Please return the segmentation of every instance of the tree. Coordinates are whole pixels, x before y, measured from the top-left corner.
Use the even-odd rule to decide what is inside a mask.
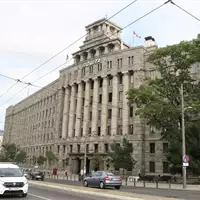
[[[2,145],[2,148],[0,156],[0,161],[3,162],[15,162],[16,155],[19,150],[19,148],[13,143],[11,144],[6,144]]]
[[[48,161],[50,166],[56,162],[57,160],[58,162],[58,159],[55,154],[51,151],[47,151],[46,154],[46,158]]]
[[[184,94],[185,108],[191,107],[191,109],[185,109],[186,133],[186,148],[192,160],[190,165],[193,172],[200,168],[199,162],[200,158],[200,124],[195,116],[199,113],[200,103],[200,84],[196,82],[190,72],[191,68],[195,63],[197,67],[200,60],[199,51],[200,53],[200,38],[198,38],[188,42],[184,41],[179,44],[158,49],[151,55],[148,60],[154,66],[153,70],[159,75],[154,80],[146,79],[143,85],[138,88],[131,88],[127,93],[130,104],[136,104],[138,108],[136,114],[140,116],[140,118],[145,119],[146,123],[160,132],[162,137],[168,141],[170,145],[169,148],[168,159],[174,168],[178,167],[180,168],[182,164],[182,156],[181,145],[182,141],[181,128],[182,121],[181,114],[181,98],[180,93],[181,83],[184,87]]]
[[[39,166],[44,164],[47,159],[46,157],[40,155],[37,159],[37,162]]]
[[[15,158],[15,162],[22,164],[24,164],[26,162],[27,154],[25,151],[21,150],[19,150],[16,154]]]
[[[119,169],[121,168],[130,171],[132,171],[133,168],[135,163],[134,158],[133,160],[132,155],[133,149],[132,144],[130,144],[126,138],[123,138],[122,144],[121,146],[115,142],[111,145],[111,150],[112,151],[108,152],[108,156],[109,156],[112,162],[115,169]]]

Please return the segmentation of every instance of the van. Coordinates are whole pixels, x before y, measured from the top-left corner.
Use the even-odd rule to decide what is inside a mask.
[[[0,195],[14,195],[18,196],[26,197],[28,192],[28,182],[26,178],[21,170],[17,165],[8,163],[1,163],[0,161]]]

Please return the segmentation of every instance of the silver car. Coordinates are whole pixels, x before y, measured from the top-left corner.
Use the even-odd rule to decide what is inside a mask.
[[[96,187],[100,187],[102,189],[106,187],[114,187],[119,190],[122,184],[122,178],[121,176],[117,176],[110,172],[102,171],[97,171],[90,176],[85,178],[83,183],[85,187],[91,186]]]

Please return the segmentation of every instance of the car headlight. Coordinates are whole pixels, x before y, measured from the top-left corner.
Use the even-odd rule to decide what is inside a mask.
[[[28,182],[27,178],[24,182],[24,184],[27,184]]]
[[[0,185],[3,185],[4,183],[5,182],[0,180]]]

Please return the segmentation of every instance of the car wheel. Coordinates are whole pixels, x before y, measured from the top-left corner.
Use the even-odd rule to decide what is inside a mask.
[[[99,189],[104,189],[105,188],[105,184],[101,181],[99,187],[101,188]]]
[[[87,187],[88,187],[88,184],[86,180],[84,182],[84,186]]]
[[[25,193],[21,195],[23,196],[21,197],[25,197],[23,198],[27,197],[27,193]]]
[[[115,186],[115,187],[118,191],[121,187],[122,186]]]

